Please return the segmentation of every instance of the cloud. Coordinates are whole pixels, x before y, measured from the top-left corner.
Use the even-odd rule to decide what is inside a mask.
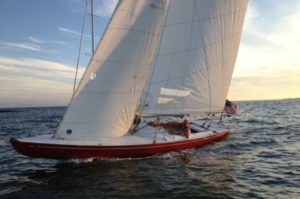
[[[282,71],[281,75],[280,73],[267,76],[263,75],[252,75],[246,76],[234,77],[230,90],[229,98],[235,100],[253,100],[274,99],[295,98],[299,98],[299,83],[300,70],[290,71]]]
[[[81,33],[72,29],[69,28],[61,27],[59,25],[58,30],[71,36],[80,37],[81,37]],[[91,40],[91,35],[83,34],[83,38],[89,40]],[[98,37],[95,37],[95,39],[98,39]]]
[[[66,105],[70,99],[72,92],[72,85],[64,82],[48,80],[49,79],[43,79],[32,77],[22,76],[24,77],[19,77],[11,78],[1,77],[0,80],[1,83],[0,88],[1,95],[0,102],[0,108],[9,107],[13,107],[42,106],[48,106],[50,105],[55,106],[62,105]]]
[[[300,46],[298,45],[300,41],[300,27],[298,26],[298,22],[300,19],[300,12],[299,14],[297,9],[288,15],[282,16],[280,22],[279,20],[275,27],[273,27],[271,32],[261,29],[259,23],[254,26],[246,26],[243,37],[237,62],[237,70],[240,72],[235,75],[242,74],[240,75],[249,74],[249,72],[254,73],[258,71],[262,72],[262,70],[269,69],[265,72],[272,72],[287,67],[296,65],[300,65],[300,61],[298,57],[298,53],[300,50]],[[300,7],[300,2],[294,6]],[[257,18],[252,18],[253,21],[257,21]],[[258,14],[257,17],[261,17]],[[256,23],[254,22],[250,22],[250,23]],[[249,34],[251,35],[249,38]]]
[[[58,31],[59,30],[62,32],[77,36],[81,36],[81,33],[78,32],[74,30],[67,28],[62,27],[58,27]]]
[[[97,16],[101,17],[106,18],[111,16],[118,2],[118,0],[103,0],[99,1],[99,3],[95,4],[94,9],[94,14]]]
[[[248,32],[250,29],[251,31],[251,29],[255,24],[255,19],[257,19],[261,14],[257,7],[256,7],[251,3],[249,3],[246,16],[245,15],[244,27],[247,27]]]
[[[29,40],[33,41],[31,42],[40,43],[44,43],[44,42],[38,39],[31,36],[28,36]]]
[[[57,44],[66,45],[67,43],[63,41],[48,41],[42,40],[38,38],[32,36],[28,36],[28,39],[32,42],[40,44],[50,43]]]
[[[66,105],[70,98],[71,97],[75,73],[75,66],[68,65],[52,61],[39,59],[17,58],[6,57],[0,56],[0,90],[1,94],[0,103],[0,107],[28,106],[53,105]],[[80,67],[79,70],[78,81],[85,70]]]
[[[299,57],[300,47],[300,28],[299,24],[300,18],[300,14],[298,11],[300,8],[300,1],[291,1],[291,5],[285,6],[279,6],[283,3],[280,1],[268,1],[269,10],[262,12],[266,8],[260,4],[264,3],[260,1],[251,1],[248,10],[241,44],[235,69],[232,84],[230,91],[230,96],[236,99],[262,99],[287,98],[291,96],[296,97],[300,97],[300,61]]]
[[[24,74],[28,74],[31,76],[39,76],[53,78],[53,79],[62,78],[66,79],[67,78],[74,78],[75,71],[75,67],[52,61],[39,59],[20,58],[0,57],[0,71],[2,74],[6,72],[11,73],[8,75],[18,75],[23,76]],[[78,71],[82,74],[83,73],[82,68]]]
[[[113,12],[118,2],[118,0],[94,0],[94,15],[103,18],[109,18]],[[85,4],[86,1],[78,0],[66,0],[67,3],[70,8],[70,11],[74,13],[82,13],[84,12]],[[88,1],[89,5],[88,6],[88,12],[90,12],[90,1]]]
[[[41,47],[39,45],[31,43],[21,43],[5,42],[0,42],[0,47],[3,47],[16,49],[29,50],[34,51],[38,52],[36,51],[41,51]]]
[[[27,50],[37,52],[44,52],[53,53],[57,53],[62,52],[58,50],[48,49],[44,49],[39,45],[42,43],[41,40],[39,44],[36,43],[38,43],[36,39],[35,43],[21,42],[22,43],[8,42],[0,42],[0,48],[4,48],[20,50]]]

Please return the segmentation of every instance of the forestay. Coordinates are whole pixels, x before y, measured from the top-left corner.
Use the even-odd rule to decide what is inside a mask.
[[[222,112],[230,84],[239,46],[241,34],[245,13],[247,8],[248,0],[172,0],[169,8],[164,26],[163,33],[152,74],[147,83],[139,111],[141,115],[189,114],[193,114],[209,112]]]
[[[144,86],[149,74],[151,64],[158,44],[161,27],[164,21],[166,11],[169,4],[167,0],[124,0],[119,3],[108,27],[80,83],[73,99],[66,112],[55,137],[61,139],[73,139],[96,140],[107,137],[118,137],[124,135],[129,129],[135,114]]]

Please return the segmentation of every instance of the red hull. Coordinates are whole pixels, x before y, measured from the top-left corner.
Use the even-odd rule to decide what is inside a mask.
[[[10,141],[15,150],[24,155],[37,158],[60,159],[60,160],[75,159],[102,158],[118,158],[139,157],[143,157],[150,156],[155,154],[167,152],[171,151],[175,151],[199,147],[212,142],[220,140],[228,135],[229,132],[220,132],[208,137],[168,143],[141,145],[114,146],[88,146],[70,145],[52,144],[38,143],[22,142],[14,138],[13,137]]]

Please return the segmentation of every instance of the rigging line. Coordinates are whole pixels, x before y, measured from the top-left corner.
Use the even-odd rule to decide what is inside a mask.
[[[156,142],[157,136],[157,131],[160,130],[161,130],[161,125],[160,127],[155,129],[154,139],[153,140],[153,144],[157,143]],[[157,118],[157,122],[160,123],[160,119],[158,115]]]
[[[85,20],[87,11],[87,4],[88,4],[87,0],[86,0],[85,9],[83,19],[81,34],[79,47],[77,60],[76,67],[75,78],[73,88],[73,92],[71,100],[72,102],[75,94],[75,91],[77,80],[78,69],[79,67],[80,56],[82,44],[83,35],[84,31]]]
[[[92,54],[93,56],[95,51],[94,44],[94,11],[93,4],[93,0],[91,0],[91,25],[92,39]]]
[[[209,108],[211,111],[212,107],[212,99],[211,86],[209,72],[208,64],[206,64],[207,76],[208,85],[209,93]],[[197,6],[196,0],[194,0],[194,4],[196,11],[196,15],[197,19],[200,19],[198,11]],[[201,32],[201,25],[199,22],[199,26]]]
[[[152,69],[151,74],[148,86],[146,85],[147,87],[145,92],[146,92],[145,98],[143,100],[141,111],[142,113],[146,105],[146,99],[147,99],[149,95],[149,91],[151,86],[151,82],[152,82],[155,69],[156,69],[158,56],[159,51],[162,41],[162,40],[166,25],[169,12],[170,8],[170,2],[166,2],[166,1],[164,2],[168,4],[167,6],[168,8],[166,14],[164,23],[162,29],[161,33],[160,31],[160,36],[159,43],[155,57],[153,64],[154,65],[153,67],[153,71]]]

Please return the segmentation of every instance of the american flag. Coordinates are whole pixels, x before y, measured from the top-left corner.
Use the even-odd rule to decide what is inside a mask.
[[[227,99],[225,105],[224,109],[226,113],[226,114],[231,115],[233,115],[237,113],[238,111],[238,109],[237,104],[228,100]]]

